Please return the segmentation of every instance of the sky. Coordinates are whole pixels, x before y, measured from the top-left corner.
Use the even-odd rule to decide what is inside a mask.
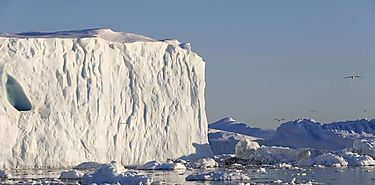
[[[312,1],[300,0],[265,0],[211,1],[194,0],[190,1],[174,1],[170,0],[156,1],[129,1],[69,0],[61,1],[41,0],[37,1],[25,0],[0,0],[0,32],[50,31],[92,28],[110,28],[114,30],[142,34],[157,39],[175,38],[183,42],[191,42],[193,49],[206,61],[206,109],[209,123],[230,116],[239,121],[247,122],[252,126],[264,128],[274,128],[281,124],[273,119],[295,120],[301,118],[312,118],[321,122],[327,122],[375,117],[375,0],[316,0]],[[343,80],[346,75],[360,74],[363,78],[355,80]]]

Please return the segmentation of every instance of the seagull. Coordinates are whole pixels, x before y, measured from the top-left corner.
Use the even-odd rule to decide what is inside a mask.
[[[283,119],[274,119],[274,120],[279,122],[284,121],[286,120],[282,118]]]
[[[347,76],[343,78],[345,79],[352,79],[361,78],[361,76],[359,75],[353,75],[351,76]]]

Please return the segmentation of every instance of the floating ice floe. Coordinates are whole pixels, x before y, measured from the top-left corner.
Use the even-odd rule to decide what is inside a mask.
[[[102,166],[103,164],[95,162],[89,161],[90,162],[85,162],[81,163],[73,168],[74,169],[83,170],[96,169]]]
[[[7,184],[24,185],[63,185],[67,184],[58,179],[51,179],[47,180],[43,179],[28,179],[26,180],[21,180],[17,182],[9,182],[9,183],[7,182],[3,184]]]
[[[347,161],[349,166],[375,166],[375,162],[374,158],[371,157],[367,155],[361,155],[357,153],[355,153],[348,151],[344,150],[339,152],[338,155],[342,157]]]
[[[125,170],[123,166],[121,165],[116,164],[116,162],[113,162],[109,164],[106,164],[98,168],[94,173],[90,174],[85,174],[82,178],[82,182],[80,183],[86,184],[90,184],[94,183],[99,184],[115,184],[117,183],[130,185],[151,184],[152,180],[152,179],[148,178],[147,176],[135,171],[129,171]]]
[[[338,167],[348,166],[348,162],[342,157],[331,153],[327,153],[318,156],[314,158],[315,163],[314,164],[327,166]]]
[[[315,184],[311,181],[303,182],[297,182],[296,178],[294,178],[289,182],[284,182],[281,180],[277,180],[273,181],[273,184],[288,185],[310,185]]]
[[[245,159],[248,158],[250,158],[259,147],[260,149],[260,145],[255,141],[246,139],[243,139],[236,144],[235,148],[235,152],[237,156]]]
[[[175,163],[173,161],[169,161],[165,163],[161,163],[154,161],[150,161],[141,166],[137,167],[138,170],[184,170],[186,169],[185,165],[179,162]]]
[[[218,167],[218,164],[214,159],[210,158],[201,158],[194,162],[189,163],[187,166],[191,168],[197,169],[208,168],[214,168]]]
[[[272,182],[275,184],[282,184],[283,182],[283,181],[279,179]]]
[[[236,156],[243,159],[246,159],[253,163],[258,164],[267,164],[286,163],[290,163],[304,159],[310,157],[311,153],[308,149],[291,149],[287,147],[265,146],[260,146],[256,141],[246,140],[241,140],[236,146]]]
[[[304,166],[315,166],[319,167],[324,166],[336,167],[355,166],[374,166],[375,164],[375,160],[371,157],[366,155],[362,155],[344,150],[340,151],[332,152],[325,153],[317,156],[312,156],[310,159],[298,162],[297,165]]]
[[[351,149],[355,152],[361,154],[367,155],[372,157],[375,158],[375,140],[360,139],[362,140],[356,139],[358,140],[355,140]]]
[[[63,179],[79,179],[83,177],[84,173],[80,171],[73,169],[71,170],[61,172],[60,177],[58,178]]]
[[[221,164],[222,163],[223,163],[228,159],[235,157],[235,154],[220,154],[222,155],[217,155],[213,156],[213,159],[217,162]]]
[[[294,167],[292,165],[284,163],[279,163],[273,166],[277,168],[287,169],[291,169]]]
[[[267,173],[266,169],[262,167],[256,170],[257,173],[263,173],[263,174]]]
[[[213,172],[204,172],[193,174],[190,175],[185,178],[185,180],[190,181],[226,181],[241,180],[245,180],[249,181],[250,179],[250,177],[246,176],[246,175],[239,172],[227,172],[215,171]]]
[[[367,155],[361,155],[357,153],[351,152],[350,150],[357,151],[359,150],[355,150],[355,145],[360,145],[356,142],[353,147],[354,149],[349,149],[338,151],[322,151],[311,149],[292,149],[287,147],[265,146],[260,146],[254,141],[244,139],[240,141],[236,146],[236,156],[241,159],[245,159],[249,164],[253,164],[257,165],[262,164],[279,164],[285,163],[286,165],[309,166],[319,165],[326,166],[338,167],[351,166],[371,166],[375,165],[375,160],[371,157]],[[368,147],[366,148],[371,148],[370,145],[364,145]],[[232,159],[227,159],[228,162]],[[361,150],[364,151],[370,151],[369,150]]]

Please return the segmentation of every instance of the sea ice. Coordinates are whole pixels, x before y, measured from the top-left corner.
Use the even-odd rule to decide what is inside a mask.
[[[123,166],[116,163],[117,162],[113,162],[109,164],[106,164],[98,168],[94,173],[90,174],[85,174],[82,178],[82,183],[85,184],[93,184],[91,183],[102,184],[106,183],[109,184],[117,184],[117,183],[121,184],[134,185],[146,184],[150,184],[152,183],[152,179],[148,178],[147,176],[135,171],[129,171],[125,170]]]
[[[169,161],[165,163],[160,163],[155,161],[151,161],[146,163],[145,164],[138,167],[137,168],[137,169],[142,170],[185,170],[186,168],[184,164],[177,162],[176,163],[171,161]]]
[[[371,156],[350,152],[353,150],[359,152],[359,150],[353,149],[348,149],[337,151],[323,151],[311,149],[293,149],[286,147],[265,146],[261,146],[257,145],[255,141],[247,140],[241,140],[236,146],[236,157],[247,160],[248,163],[253,164],[278,164],[294,165],[303,166],[312,166],[317,165],[338,167],[349,166],[370,166],[375,165],[375,161]],[[365,144],[363,148],[372,148]],[[227,159],[225,160],[229,161],[232,159]],[[370,149],[364,150],[361,151],[367,151]],[[353,145],[359,145],[358,143]]]
[[[357,153],[370,156],[374,158],[375,158],[375,136],[372,140],[366,139],[358,139],[354,141],[352,148],[353,151]]]
[[[294,163],[305,158],[309,158],[311,154],[308,149],[291,149],[287,147],[265,146],[259,146],[256,141],[246,140],[241,140],[236,146],[236,156],[241,158],[246,159],[255,164],[265,164],[288,163]]]
[[[227,172],[216,171],[212,172],[203,172],[190,175],[186,177],[186,180],[189,181],[223,181],[242,180],[250,180],[250,177],[246,176],[246,175],[239,172]]]
[[[375,166],[375,160],[371,157],[367,155],[361,155],[357,153],[349,152],[345,150],[338,152],[338,155],[342,157],[347,161],[349,166]]]
[[[321,155],[320,155],[314,158],[315,163],[313,164],[320,165],[336,167],[339,167],[348,166],[348,162],[342,157],[331,153],[326,153]]]
[[[79,179],[83,177],[84,173],[80,171],[73,169],[74,170],[70,170],[61,172],[60,177],[58,178],[63,179]]]
[[[210,158],[202,158],[190,163],[189,162],[188,167],[190,167],[196,169],[209,168],[213,168],[218,167],[218,164],[214,159]]]

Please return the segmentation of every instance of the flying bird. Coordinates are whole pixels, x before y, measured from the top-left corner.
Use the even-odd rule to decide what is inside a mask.
[[[282,118],[283,119],[274,119],[274,120],[279,122],[284,121],[286,120]]]
[[[359,75],[353,75],[351,76],[347,76],[343,78],[345,79],[352,79],[361,78],[361,76]]]

